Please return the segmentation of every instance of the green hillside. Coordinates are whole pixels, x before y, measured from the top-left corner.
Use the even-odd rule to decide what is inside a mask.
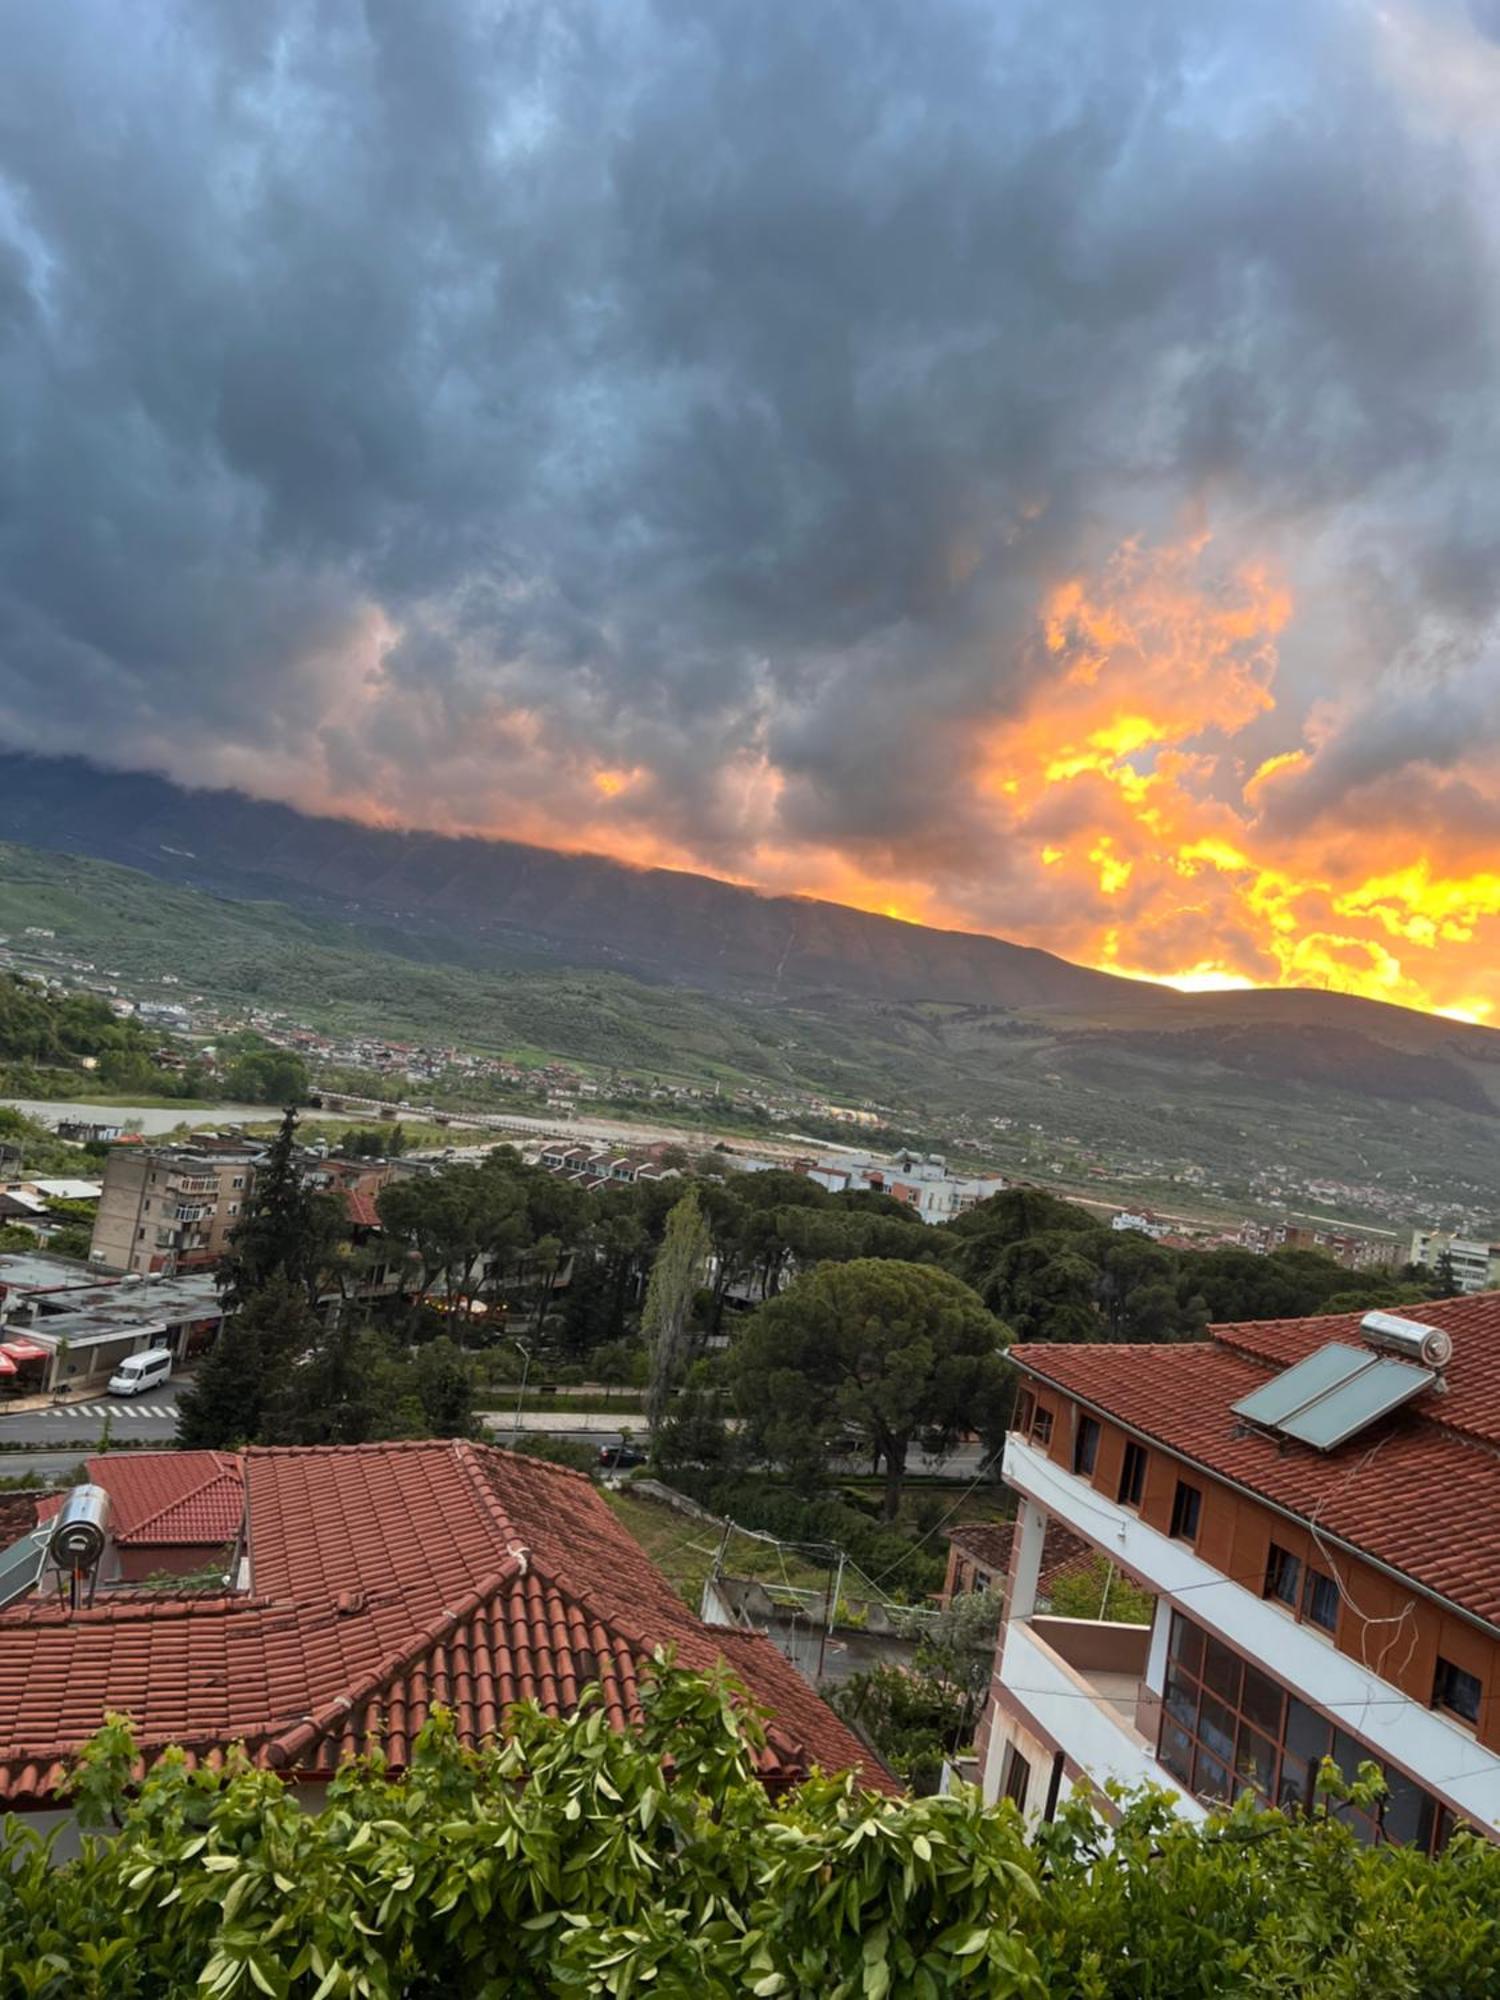
[[[279,903],[231,901],[102,862],[0,844],[0,934],[25,947],[28,925],[57,932],[37,948],[88,961],[138,994],[172,974],[185,990],[228,1005],[256,1004],[324,1028],[436,1040],[531,1062],[546,1057],[689,1083],[745,1084],[891,1107],[903,1132],[1039,1180],[1130,1195],[1169,1211],[1318,1210],[1330,1201],[1301,1191],[1317,1179],[1372,1189],[1368,1202],[1340,1195],[1338,1214],[1392,1224],[1500,1210],[1500,1066],[1482,1059],[1490,1039],[1456,1034],[1421,1054],[1396,1042],[1406,1016],[1375,1008],[1351,1030],[1292,1020],[1282,1025],[1186,1021],[1175,1034],[1127,1020],[1115,1028],[970,1004],[878,1000],[847,992],[735,1000],[591,969],[497,971],[438,961],[445,942],[301,915]]]

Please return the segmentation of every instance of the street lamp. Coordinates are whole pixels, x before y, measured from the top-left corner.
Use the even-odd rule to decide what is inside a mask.
[[[519,1437],[520,1421],[531,1357],[531,1350],[526,1343],[517,1338],[512,1338],[510,1343],[523,1353],[523,1370],[515,1409],[511,1444],[514,1449]]]

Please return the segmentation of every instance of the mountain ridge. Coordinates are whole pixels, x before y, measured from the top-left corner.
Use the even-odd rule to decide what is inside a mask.
[[[265,897],[345,922],[373,923],[459,962],[490,967],[589,965],[740,997],[792,997],[834,992],[868,1000],[972,1005],[1108,1027],[1163,1030],[1307,1023],[1356,1031],[1414,1050],[1458,1049],[1482,1061],[1500,1060],[1500,1033],[1350,995],[1294,987],[1197,995],[1075,964],[1040,948],[983,933],[937,929],[802,896],[775,895],[718,878],[501,840],[374,827],[223,789],[182,787],[156,775],[0,750],[0,839],[116,862],[169,881],[246,901]]]

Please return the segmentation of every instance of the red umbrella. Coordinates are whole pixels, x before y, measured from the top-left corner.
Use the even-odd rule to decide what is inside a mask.
[[[44,1360],[49,1358],[51,1350],[23,1339],[18,1339],[0,1343],[0,1356],[8,1357],[16,1363]]]

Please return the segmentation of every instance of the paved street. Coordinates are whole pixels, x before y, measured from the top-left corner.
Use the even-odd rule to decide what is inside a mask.
[[[170,1387],[138,1401],[134,1398],[102,1396],[93,1401],[58,1405],[47,1409],[11,1415],[0,1413],[0,1444],[23,1442],[46,1446],[63,1439],[97,1439],[107,1416],[116,1438],[171,1443],[176,1433],[176,1388]],[[11,1453],[0,1451],[0,1473],[10,1469]]]

